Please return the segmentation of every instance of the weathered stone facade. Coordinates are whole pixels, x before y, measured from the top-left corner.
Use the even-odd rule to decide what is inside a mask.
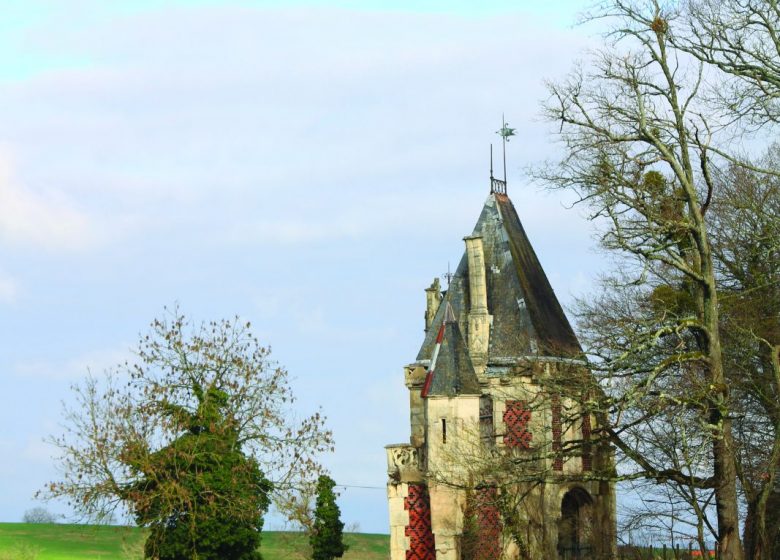
[[[592,436],[599,428],[598,416],[588,409],[588,395],[594,388],[578,342],[527,239],[512,203],[504,193],[490,193],[472,235],[465,238],[465,253],[446,291],[442,292],[438,279],[426,290],[425,339],[416,360],[404,368],[404,379],[410,395],[411,443],[387,446],[391,545],[391,560],[459,560],[615,558],[615,488],[610,480],[614,469],[611,449]]]

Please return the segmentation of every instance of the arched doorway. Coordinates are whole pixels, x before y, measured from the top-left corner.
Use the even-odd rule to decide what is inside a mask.
[[[561,505],[561,516],[558,528],[558,552],[561,560],[584,560],[591,557],[593,532],[592,527],[593,500],[583,488],[574,488],[564,495]]]

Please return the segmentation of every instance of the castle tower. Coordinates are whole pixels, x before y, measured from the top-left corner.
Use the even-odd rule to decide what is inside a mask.
[[[593,437],[599,425],[599,415],[587,408],[588,396],[597,391],[574,333],[529,242],[503,182],[491,178],[491,190],[472,233],[465,238],[465,251],[445,293],[441,291],[438,279],[426,290],[425,337],[415,360],[403,369],[409,391],[411,435],[409,444],[387,445],[391,548],[391,560],[437,560],[560,559],[610,559],[616,556],[614,469],[611,448]]]

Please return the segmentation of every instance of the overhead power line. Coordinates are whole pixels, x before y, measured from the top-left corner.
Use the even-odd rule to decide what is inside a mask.
[[[351,488],[361,489],[382,490],[386,490],[386,488],[384,487],[367,486],[359,485],[349,485],[337,484],[336,487],[339,488],[346,488],[344,489]]]

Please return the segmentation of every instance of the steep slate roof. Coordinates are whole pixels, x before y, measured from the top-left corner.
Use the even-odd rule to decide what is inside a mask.
[[[435,396],[477,395],[481,393],[478,380],[469,355],[467,345],[462,335],[457,321],[448,303],[441,306],[446,308],[444,318],[444,333],[428,396]]]
[[[488,365],[502,363],[515,358],[535,355],[569,358],[579,357],[582,350],[527,237],[514,207],[506,195],[492,193],[486,201],[472,235],[481,235],[484,249],[487,287],[488,311],[493,317],[488,352]],[[469,291],[467,258],[465,251],[432,325],[441,325],[447,302],[451,304],[462,332],[467,332],[468,323]],[[430,360],[438,328],[429,328],[416,360]]]

